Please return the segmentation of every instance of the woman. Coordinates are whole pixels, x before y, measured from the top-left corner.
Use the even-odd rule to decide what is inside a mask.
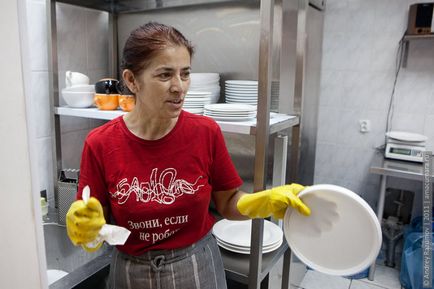
[[[216,242],[210,232],[215,221],[209,210],[210,200],[214,201],[217,211],[225,218],[235,220],[274,215],[281,218],[289,204],[307,215],[308,210],[296,195],[303,187],[298,185],[285,186],[255,194],[245,194],[238,189],[242,183],[228,154],[220,128],[212,119],[182,111],[182,105],[190,83],[191,58],[193,54],[193,46],[181,33],[172,27],[156,23],[149,23],[134,30],[126,41],[121,68],[123,81],[136,98],[136,106],[132,111],[90,132],[85,142],[81,162],[78,199],[84,186],[90,186],[92,197],[87,205],[80,200],[73,203],[67,215],[68,235],[74,244],[83,245],[94,240],[105,221],[111,219],[118,225],[130,230],[131,234],[125,245],[116,247],[110,270],[110,288],[226,288],[224,269]]]

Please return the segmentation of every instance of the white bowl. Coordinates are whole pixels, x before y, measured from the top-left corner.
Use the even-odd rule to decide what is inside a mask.
[[[367,268],[375,261],[382,244],[382,236],[381,227],[376,215],[368,204],[357,194],[343,187],[332,185],[313,185],[300,192],[299,196],[311,210],[311,215],[307,217],[302,215],[295,210],[288,209],[284,218],[284,231],[285,237],[293,253],[304,263],[313,269],[326,274],[342,276],[349,276],[360,272]]]
[[[93,85],[88,84],[85,84],[81,85],[76,85],[69,87],[65,88],[64,91],[77,92],[95,92],[95,86]]]
[[[190,78],[192,82],[218,82],[220,78],[220,75],[217,73],[190,73]]]
[[[82,73],[78,72],[66,71],[65,79],[66,85],[66,87],[69,87],[77,85],[88,85],[90,81],[89,77],[86,75]]]
[[[69,91],[64,89],[63,91],[62,89],[62,94],[63,98],[68,105],[69,106],[75,108],[86,108],[92,106],[94,102],[94,92],[81,92]]]

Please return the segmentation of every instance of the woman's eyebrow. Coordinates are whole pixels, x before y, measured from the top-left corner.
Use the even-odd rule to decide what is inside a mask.
[[[170,72],[175,70],[174,68],[166,66],[161,66],[163,67],[157,67],[155,71],[160,72],[158,71]],[[192,67],[189,66],[181,68],[182,72],[183,71],[191,70],[191,68]]]

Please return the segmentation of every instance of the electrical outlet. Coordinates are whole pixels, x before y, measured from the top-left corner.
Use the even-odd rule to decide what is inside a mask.
[[[369,132],[371,129],[370,124],[370,120],[359,120],[360,132],[365,133]]]

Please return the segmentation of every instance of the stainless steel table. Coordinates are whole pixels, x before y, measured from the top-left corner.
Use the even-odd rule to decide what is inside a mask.
[[[369,172],[375,174],[381,175],[380,186],[380,193],[378,199],[377,212],[377,216],[381,223],[381,221],[383,216],[385,199],[387,177],[393,177],[418,181],[423,182],[423,164],[389,159],[385,159],[383,154],[377,153],[371,165]],[[374,279],[375,269],[375,261],[371,266],[369,270],[369,274],[368,279],[372,281]],[[434,175],[431,176],[431,181],[434,181]]]

